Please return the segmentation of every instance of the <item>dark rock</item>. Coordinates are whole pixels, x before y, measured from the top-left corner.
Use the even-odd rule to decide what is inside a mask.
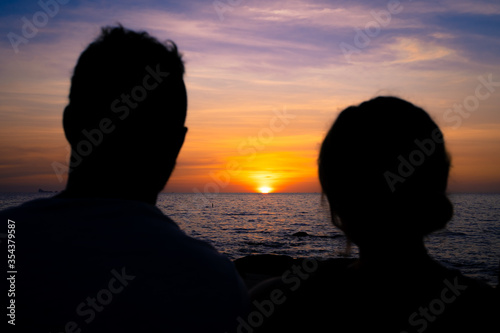
[[[237,269],[241,273],[252,273],[278,276],[288,269],[293,264],[294,260],[292,257],[284,255],[262,254],[264,255],[251,255],[241,258],[234,260],[234,263]]]
[[[233,261],[240,275],[243,279],[248,289],[250,289],[263,282],[270,279],[282,276],[288,270],[292,271],[294,265],[301,267],[305,258],[294,258],[285,255],[264,254],[260,255],[251,255],[237,259]],[[343,271],[348,265],[353,263],[357,259],[353,258],[331,258],[327,259],[317,260],[318,269],[327,272]]]

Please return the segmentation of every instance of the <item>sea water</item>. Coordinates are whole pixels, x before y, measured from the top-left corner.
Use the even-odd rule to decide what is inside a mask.
[[[281,254],[296,257],[305,257],[321,259],[333,258],[345,255],[346,241],[342,233],[331,224],[327,205],[319,194],[216,194],[200,203],[199,195],[193,194],[160,194],[157,204],[160,210],[173,219],[187,234],[210,243],[222,253],[233,259],[252,254]],[[446,228],[427,237],[425,242],[431,256],[446,266],[456,268],[468,276],[480,279],[492,285],[497,285],[500,254],[500,194],[451,194],[450,198],[454,205],[455,215]],[[54,194],[36,193],[0,193],[0,210],[38,198],[49,197]],[[357,256],[357,249],[353,246],[350,256]],[[301,231],[303,236],[293,235]]]

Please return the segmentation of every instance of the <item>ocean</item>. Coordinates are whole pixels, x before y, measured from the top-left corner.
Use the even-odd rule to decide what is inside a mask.
[[[210,243],[222,253],[233,259],[253,254],[275,254],[322,259],[345,256],[346,240],[342,233],[331,224],[327,205],[319,194],[217,194],[204,199],[198,194],[161,193],[157,205],[164,213],[172,218],[187,234]],[[425,242],[431,256],[444,265],[458,269],[465,275],[482,280],[493,286],[497,286],[500,257],[500,194],[451,194],[450,198],[454,205],[455,215],[446,228],[427,237]],[[0,198],[0,209],[4,209],[30,200],[53,196],[46,193],[1,193]],[[350,256],[357,256],[357,248],[353,246]],[[302,236],[293,235],[300,232]]]

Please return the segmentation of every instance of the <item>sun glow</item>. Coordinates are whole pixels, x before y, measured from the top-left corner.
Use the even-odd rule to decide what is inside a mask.
[[[272,190],[272,188],[264,186],[263,187],[259,187],[258,190],[259,192],[263,194],[267,194],[271,192]]]

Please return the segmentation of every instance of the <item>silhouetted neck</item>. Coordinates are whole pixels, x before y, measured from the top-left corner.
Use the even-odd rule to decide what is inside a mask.
[[[369,269],[374,267],[388,269],[392,267],[399,269],[417,267],[433,262],[432,258],[428,255],[427,250],[422,240],[408,240],[392,241],[388,240],[371,246],[360,246],[359,249],[360,256],[357,265],[360,268],[367,268]]]
[[[158,192],[134,187],[127,187],[128,184],[111,186],[102,186],[102,184],[97,184],[93,182],[85,181],[80,181],[70,177],[66,189],[56,196],[60,198],[96,198],[117,199],[138,201],[153,205],[156,205]]]
[[[152,205],[156,205],[157,195],[139,195],[134,193],[107,191],[96,189],[94,191],[78,190],[72,189],[70,190],[66,189],[56,196],[60,198],[94,198],[113,199],[130,200],[142,202]]]

